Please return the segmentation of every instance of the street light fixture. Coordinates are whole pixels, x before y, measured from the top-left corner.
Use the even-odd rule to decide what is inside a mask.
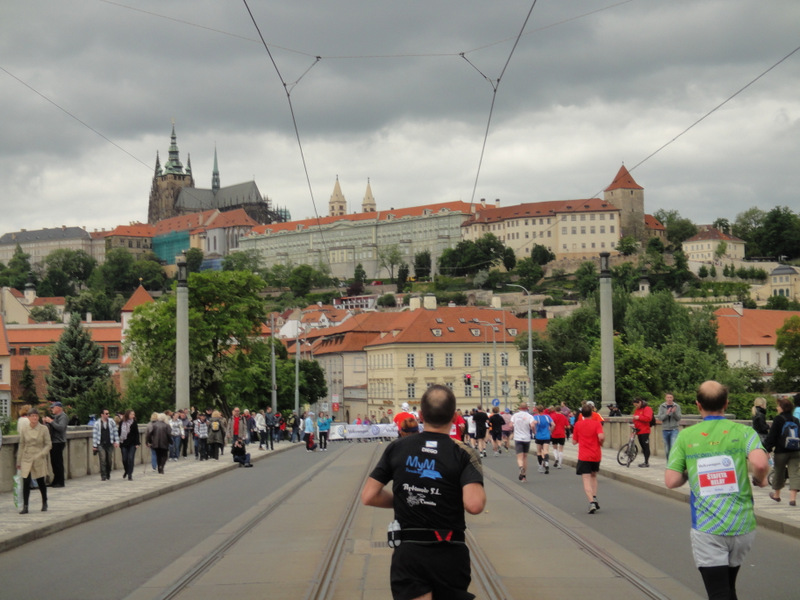
[[[531,311],[531,295],[528,289],[521,285],[508,283],[505,285],[512,287],[517,287],[523,290],[526,294],[528,298],[527,318],[528,324],[528,373],[530,385],[528,391],[530,407],[534,407],[534,380],[533,359],[532,336]]]
[[[186,253],[184,252],[175,257],[177,269],[176,314],[176,365],[175,395],[176,411],[190,406],[189,373],[189,337],[188,314],[188,271]]]

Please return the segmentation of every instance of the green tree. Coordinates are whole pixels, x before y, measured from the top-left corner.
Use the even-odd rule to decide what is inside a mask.
[[[792,316],[784,322],[783,326],[777,330],[777,337],[775,347],[781,354],[777,362],[777,368],[774,375],[773,383],[779,391],[796,391],[800,386],[800,317]]]
[[[389,271],[391,280],[394,281],[394,268],[401,263],[403,258],[402,254],[397,244],[392,245],[379,248],[378,253],[379,264],[381,268],[385,268]]]
[[[619,241],[616,248],[621,254],[625,256],[629,256],[637,252],[639,244],[633,236],[623,236]]]
[[[543,266],[555,260],[555,254],[546,247],[540,244],[535,244],[531,251],[531,258],[535,264]]]
[[[56,344],[50,357],[50,373],[47,377],[47,401],[52,402],[59,401],[65,404],[74,405],[80,418],[88,418],[90,408],[87,404],[87,393],[97,382],[104,382],[110,378],[108,367],[101,362],[102,349],[94,343],[89,333],[81,325],[80,315],[73,313],[68,325]]]
[[[748,257],[755,256],[762,256],[763,254],[756,240],[757,233],[761,228],[766,216],[766,212],[756,207],[751,208],[738,214],[731,228],[732,234],[745,242],[746,246],[745,250]]]
[[[513,270],[516,264],[517,260],[514,252],[512,248],[506,247],[503,252],[502,262],[505,269],[509,272]]]
[[[354,275],[352,283],[348,287],[347,292],[348,296],[356,296],[364,294],[366,279],[366,272],[361,263],[358,263],[354,271]]]
[[[44,277],[40,285],[42,295],[71,296],[75,294],[76,290],[88,283],[90,277],[97,264],[95,259],[82,250],[58,249],[47,255],[44,261]]]
[[[417,279],[430,277],[432,265],[431,251],[425,250],[415,254],[414,259],[414,274]]]
[[[705,279],[709,276],[709,272],[708,268],[704,265],[701,265],[699,269],[697,274],[701,279]]]
[[[135,290],[139,283],[138,279],[133,270],[135,260],[132,254],[123,248],[115,248],[107,252],[105,262],[95,269],[90,279],[90,284],[93,289],[110,293],[117,292],[128,294]]]
[[[646,251],[649,254],[661,254],[666,250],[662,241],[659,237],[653,237],[649,239],[647,244]]]
[[[786,207],[778,206],[767,212],[762,225],[754,234],[754,240],[759,247],[763,255],[777,258],[784,256],[790,260],[800,257],[800,217]]]
[[[200,272],[200,268],[204,259],[204,254],[202,250],[198,248],[191,248],[186,251],[187,272],[190,273]]]
[[[140,257],[132,263],[130,273],[132,278],[140,283],[146,289],[152,291],[162,291],[165,287],[167,278],[162,266],[155,255],[153,254]]]
[[[718,230],[726,234],[731,234],[731,225],[728,219],[724,218],[717,218],[713,223],[713,227]]]
[[[301,360],[299,367],[299,395],[301,401],[311,405],[327,395],[327,385],[325,379],[325,374],[318,362],[313,360]]]
[[[0,285],[10,287],[22,291],[32,275],[31,271],[30,254],[25,253],[19,244],[17,244],[14,252],[7,266],[0,274]]]
[[[688,219],[682,218],[677,210],[672,210],[668,211],[660,209],[653,215],[665,226],[667,238],[673,248],[677,249],[681,247],[681,243],[693,236],[697,233],[697,227]]]
[[[536,287],[543,276],[543,272],[542,267],[531,258],[524,258],[517,262],[516,269],[515,269],[519,279],[519,284],[521,285],[530,291]]]
[[[726,241],[720,241],[715,249],[714,255],[717,260],[721,259],[726,253],[728,248]]]
[[[407,282],[409,275],[409,269],[408,264],[404,262],[398,268],[398,272],[396,284],[396,288],[398,293],[403,292],[406,287]]]
[[[291,272],[286,283],[296,298],[301,298],[307,295],[312,290],[314,275],[314,269],[309,265],[297,265]]]
[[[20,379],[20,383],[21,393],[19,399],[20,402],[34,406],[38,405],[39,399],[35,383],[35,376],[30,366],[27,358],[26,357]]]
[[[265,305],[260,293],[264,285],[263,280],[254,274],[240,271],[206,271],[189,275],[189,317],[190,395],[197,405],[218,406],[229,415],[231,403],[237,401],[226,382],[229,372],[247,359],[260,331],[265,312]],[[161,301],[140,306],[135,310],[128,333],[126,348],[130,353],[133,373],[127,394],[139,402],[157,402],[163,407],[174,405],[175,329],[175,295],[171,294]]]
[[[597,270],[593,262],[585,261],[578,268],[575,273],[576,285],[581,298],[585,299],[593,292],[599,288],[599,278]]]
[[[47,322],[59,322],[61,318],[57,309],[53,304],[46,304],[43,306],[35,306],[30,311],[30,316],[36,323]]]
[[[261,272],[261,257],[259,252],[253,248],[248,250],[241,250],[233,251],[222,258],[222,269],[225,271],[243,271],[257,274]],[[291,270],[285,272],[286,265],[276,265],[272,268],[278,267],[279,279],[285,281],[288,277]]]
[[[120,294],[110,294],[102,290],[88,289],[90,290],[83,290],[76,296],[66,297],[66,308],[67,312],[85,315],[91,313],[94,319],[101,320],[109,320],[120,321],[121,308],[125,305],[126,299]]]

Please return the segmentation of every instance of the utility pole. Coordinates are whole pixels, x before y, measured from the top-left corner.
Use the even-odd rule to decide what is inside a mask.
[[[273,414],[277,414],[277,395],[275,353],[274,340],[275,342],[274,329],[274,313],[271,317],[270,333],[271,332],[270,342],[271,350],[271,403]]]
[[[601,345],[601,387],[602,403],[605,407],[615,402],[615,370],[613,324],[612,286],[609,262],[610,252],[601,252],[600,257],[599,290],[600,294],[600,323]]]
[[[186,256],[185,252],[176,257],[177,275],[176,306],[176,353],[175,408],[178,410],[190,407],[189,340],[188,311],[188,272]]]

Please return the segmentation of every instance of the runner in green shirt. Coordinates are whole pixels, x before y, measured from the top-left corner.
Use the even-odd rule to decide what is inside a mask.
[[[768,458],[755,431],[751,428],[725,419],[724,414],[728,404],[728,389],[715,381],[706,381],[697,390],[697,406],[704,421],[681,431],[671,452],[665,475],[665,485],[669,488],[678,488],[688,481],[690,486],[692,522],[691,539],[694,560],[702,576],[709,598],[736,598],[735,583],[739,568],[755,537],[756,522],[753,507],[752,489],[748,475],[748,461],[753,473],[753,483],[761,488],[767,485]]]

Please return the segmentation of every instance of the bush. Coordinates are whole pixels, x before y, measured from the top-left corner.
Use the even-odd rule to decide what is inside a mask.
[[[378,298],[377,305],[383,307],[396,307],[397,303],[395,295],[390,293],[387,293]]]

